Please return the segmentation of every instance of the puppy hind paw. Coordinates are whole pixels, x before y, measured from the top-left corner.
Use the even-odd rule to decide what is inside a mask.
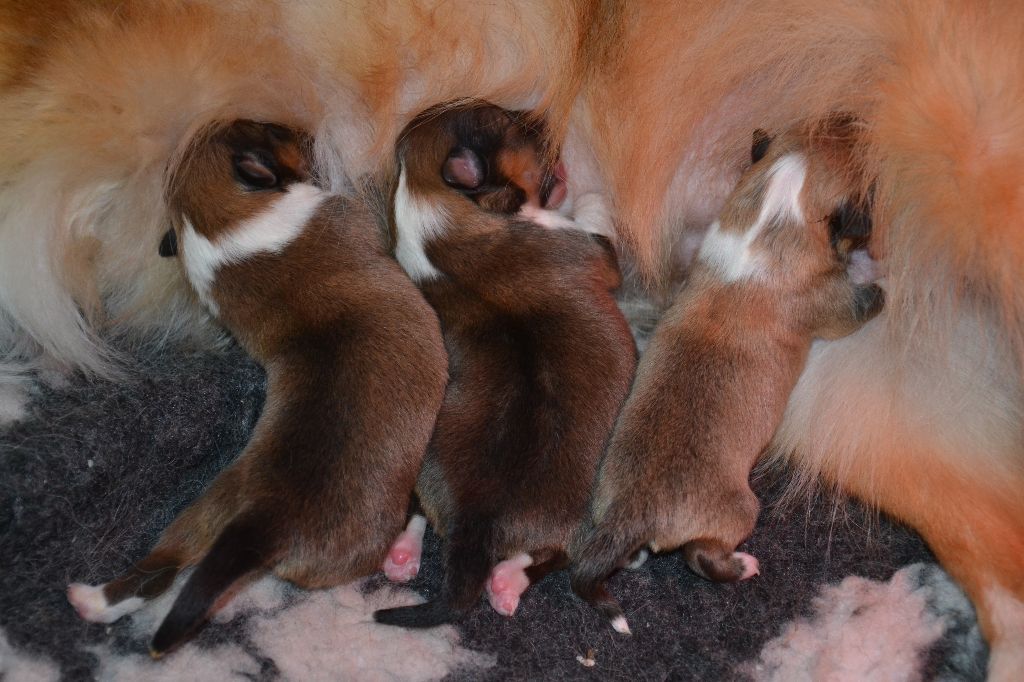
[[[700,538],[686,543],[683,548],[684,557],[693,571],[710,580],[717,582],[737,582],[759,574],[759,561],[749,553],[734,551],[734,545],[712,538]]]
[[[618,616],[611,621],[611,627],[618,633],[625,635],[633,635],[625,617],[623,616]]]
[[[759,561],[753,556],[747,553],[741,552],[734,552],[732,558],[740,564],[741,568],[737,580],[745,580],[760,574],[759,565]]]
[[[392,547],[383,565],[382,570],[389,581],[400,583],[407,582],[417,577],[420,567],[420,555],[411,553],[400,548]]]
[[[406,530],[399,535],[391,546],[383,564],[382,569],[388,579],[393,582],[407,582],[418,576],[422,554],[423,537],[426,525],[426,521],[424,517],[417,515],[410,520]]]
[[[530,556],[524,553],[507,560],[498,563],[492,570],[485,587],[489,603],[500,614],[506,616],[512,616],[517,609],[521,596],[529,586],[530,582],[524,570],[533,563]]]
[[[115,604],[109,604],[103,591],[104,585],[94,586],[81,583],[71,583],[67,589],[67,596],[69,603],[73,606],[80,617],[86,621],[100,623],[112,623],[127,614],[136,611],[144,605],[145,600],[138,597],[131,597]]]

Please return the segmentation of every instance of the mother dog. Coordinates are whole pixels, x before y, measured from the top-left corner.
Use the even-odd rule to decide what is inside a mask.
[[[776,131],[841,110],[861,121],[858,152],[847,170],[860,183],[874,186],[874,252],[886,268],[887,310],[859,333],[815,349],[774,442],[776,457],[793,462],[809,481],[822,479],[915,526],[970,595],[992,647],[990,678],[1011,679],[1024,665],[1024,287],[1024,4],[993,0],[781,0],[766,2],[675,0],[511,0],[483,3],[430,0],[289,2],[285,0],[41,0],[0,5],[0,413],[8,421],[23,417],[31,380],[52,380],[69,371],[116,376],[120,361],[106,339],[121,337],[143,345],[178,339],[214,344],[221,336],[190,296],[177,268],[158,260],[155,247],[168,224],[161,196],[163,179],[196,130],[213,118],[256,118],[317,130],[319,161],[334,188],[353,187],[388,165],[397,132],[421,109],[456,97],[481,97],[507,107],[543,110],[563,151],[572,192],[605,191],[614,199],[622,240],[652,283],[684,259],[688,235],[702,232],[742,171],[752,129]]]

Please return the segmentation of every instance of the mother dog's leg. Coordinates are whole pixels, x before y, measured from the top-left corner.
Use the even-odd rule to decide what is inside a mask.
[[[984,330],[993,328],[982,319],[960,313],[960,322],[940,344],[934,335],[923,334],[909,347],[893,342],[885,313],[859,333],[845,339],[817,346],[790,402],[785,421],[776,436],[775,451],[786,454],[807,481],[818,476],[840,488],[919,530],[945,568],[958,580],[975,604],[982,629],[991,646],[989,677],[993,680],[1019,679],[1024,663],[1024,434],[1021,429],[1024,398],[1018,379],[1019,371],[1002,346]]]

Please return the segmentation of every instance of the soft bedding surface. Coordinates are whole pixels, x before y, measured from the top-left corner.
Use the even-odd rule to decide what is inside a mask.
[[[755,487],[766,507],[755,534],[744,547],[760,559],[762,575],[735,586],[711,584],[690,573],[678,554],[654,557],[638,570],[621,572],[609,585],[626,610],[634,636],[620,637],[570,592],[565,573],[554,574],[528,591],[513,619],[496,614],[484,602],[459,625],[412,633],[372,623],[372,610],[436,595],[441,581],[440,544],[429,532],[421,575],[407,586],[390,586],[381,574],[327,591],[305,592],[266,576],[245,586],[190,645],[158,662],[149,660],[146,644],[170,601],[166,598],[110,626],[81,622],[63,596],[69,581],[101,582],[114,577],[147,551],[162,530],[243,447],[262,406],[264,382],[261,370],[236,350],[217,355],[175,351],[138,359],[134,373],[119,383],[79,379],[40,391],[29,419],[0,434],[0,680],[349,680],[734,679],[831,680],[983,679],[987,653],[970,604],[913,532],[852,504],[824,496],[782,505],[785,476],[757,479]]]

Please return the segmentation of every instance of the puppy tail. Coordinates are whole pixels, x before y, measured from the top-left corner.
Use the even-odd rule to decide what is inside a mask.
[[[441,594],[437,600],[417,605],[378,610],[373,617],[379,623],[410,628],[428,628],[458,620],[476,604],[480,597],[494,560],[494,521],[484,516],[471,519],[463,518],[448,535],[445,579]]]
[[[605,617],[616,631],[622,634],[632,634],[621,607],[605,586],[605,581],[645,544],[639,533],[624,531],[617,524],[602,523],[591,530],[584,540],[571,569],[570,580],[573,591]]]
[[[226,526],[188,580],[155,634],[150,646],[151,656],[158,658],[186,641],[202,624],[219,596],[241,577],[264,566],[271,560],[276,548],[268,525],[259,515],[247,515],[236,519]]]
[[[435,601],[417,605],[391,608],[375,611],[373,617],[375,621],[382,624],[410,628],[429,628],[455,621],[460,614],[454,612],[446,601],[440,599]]]

